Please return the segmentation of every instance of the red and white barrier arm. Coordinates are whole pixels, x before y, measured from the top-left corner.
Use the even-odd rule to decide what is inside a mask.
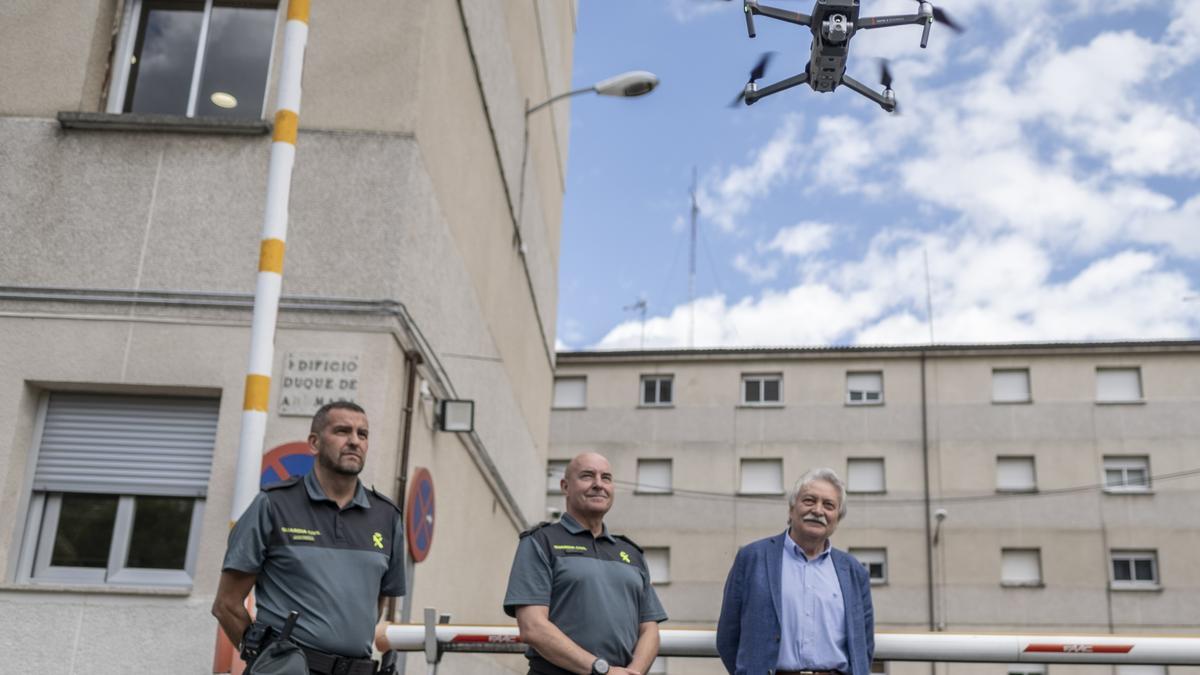
[[[1025,662],[1048,663],[1200,665],[1200,637],[1156,637],[1101,635],[986,635],[943,633],[878,633],[876,637],[876,659],[889,661],[990,662],[1008,663]],[[485,652],[518,652],[524,649],[515,626],[436,625],[435,629],[438,646],[442,651]],[[661,630],[660,656],[716,657],[715,630]],[[421,625],[388,624],[378,637],[376,644],[380,650],[419,651],[426,649],[426,627]]]

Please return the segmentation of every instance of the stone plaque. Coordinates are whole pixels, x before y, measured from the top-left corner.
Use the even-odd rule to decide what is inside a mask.
[[[346,401],[357,402],[358,395],[360,354],[317,352],[290,352],[285,354],[279,401],[279,414],[286,416],[300,416],[311,417],[322,405],[334,401]]]

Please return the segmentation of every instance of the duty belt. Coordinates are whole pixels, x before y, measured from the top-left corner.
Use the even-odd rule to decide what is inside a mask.
[[[325,675],[374,675],[376,663],[368,658],[358,658],[346,657],[327,653],[305,647],[301,647],[306,656],[309,669],[311,673],[319,673]]]

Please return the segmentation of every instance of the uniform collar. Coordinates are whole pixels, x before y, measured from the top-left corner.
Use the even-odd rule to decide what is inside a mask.
[[[311,470],[304,478],[304,483],[310,499],[314,501],[334,501],[326,495],[315,475],[315,470]],[[360,481],[356,481],[356,487],[355,494],[350,504],[362,508],[370,508],[370,505],[365,488]]]
[[[563,526],[570,534],[575,535],[587,531],[590,535],[590,531],[583,526],[568,513],[563,513],[560,518],[560,522]],[[606,524],[602,524],[602,531],[600,537],[605,538],[611,542],[615,543],[615,539],[609,534]]]
[[[832,548],[830,539],[826,539],[823,551],[810,561],[804,552],[795,541],[791,538],[790,533],[785,531],[784,536],[784,547],[790,557],[808,562],[814,562],[831,555]]]

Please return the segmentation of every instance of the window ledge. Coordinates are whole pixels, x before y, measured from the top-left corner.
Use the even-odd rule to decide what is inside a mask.
[[[1033,403],[1032,399],[1016,400],[994,400],[994,399],[990,402],[994,405],[1030,405]]]
[[[785,495],[785,492],[781,491],[777,492],[746,492],[740,491],[735,494],[740,497],[776,497]]]
[[[1000,585],[1004,588],[1045,588],[1045,583],[1040,581],[1036,582],[1008,582],[1002,581]]]
[[[1161,592],[1164,590],[1162,585],[1157,583],[1146,583],[1142,584],[1128,583],[1110,582],[1109,589],[1116,592]]]
[[[107,595],[125,595],[179,597],[187,597],[191,595],[192,591],[191,587],[111,585],[93,585],[37,582],[32,581],[28,583],[16,584],[0,584],[0,591],[64,593],[77,593]]]
[[[868,402],[852,402],[848,401],[843,404],[847,407],[881,407],[885,405],[883,401],[874,402],[876,401]]]
[[[664,490],[642,491],[635,489],[633,494],[637,496],[670,496],[674,494],[674,490]]]
[[[1144,405],[1148,402],[1144,399],[1138,399],[1136,400],[1129,400],[1095,401],[1096,405],[1103,406]]]
[[[885,579],[870,579],[870,586],[875,587],[887,586],[889,582]]]
[[[672,409],[675,407],[673,403],[665,404],[660,404],[642,403],[638,405],[638,409]]]
[[[115,131],[160,132],[226,135],[265,135],[271,132],[272,126],[268,121],[260,119],[233,119],[209,117],[190,117],[175,115],[124,113],[120,114],[67,111],[60,111],[56,114],[60,126],[65,129],[74,129]]]
[[[1148,496],[1148,495],[1152,496],[1154,493],[1154,489],[1135,489],[1118,487],[1116,488],[1103,488],[1104,493],[1110,495]]]
[[[1038,494],[1038,488],[1034,487],[1029,487],[1027,488],[996,488],[996,494]]]
[[[780,409],[784,408],[784,404],[780,402],[781,403],[741,403],[736,407],[743,409]]]

